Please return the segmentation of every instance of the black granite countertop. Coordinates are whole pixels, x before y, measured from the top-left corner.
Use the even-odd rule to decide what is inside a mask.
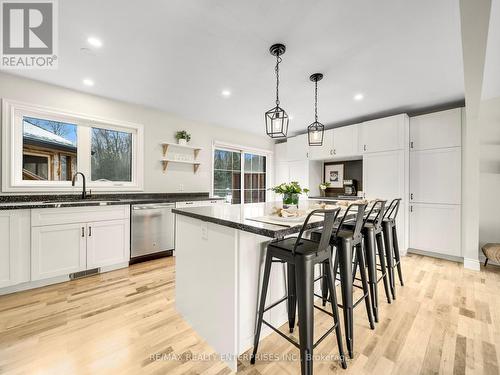
[[[0,195],[0,210],[47,208],[71,207],[90,206],[125,205],[155,203],[171,203],[187,201],[214,200],[222,200],[225,198],[214,197],[210,197],[208,193],[131,193],[129,194],[121,193],[115,194],[94,194],[89,198],[82,200],[80,194],[38,195]]]
[[[272,212],[274,207],[282,207],[282,202],[268,202],[266,203],[259,203],[231,205],[220,205],[204,207],[180,208],[173,209],[174,213],[217,224],[260,235],[272,238],[279,238],[299,232],[303,222],[283,222],[283,225],[273,224],[256,221],[249,219],[262,217],[268,215]],[[315,209],[319,208],[318,202],[305,200],[299,202],[299,209],[306,210]],[[316,220],[307,224],[307,229],[313,229],[323,226],[323,220]]]

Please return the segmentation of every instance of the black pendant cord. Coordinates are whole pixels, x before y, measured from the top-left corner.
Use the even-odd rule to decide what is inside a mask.
[[[315,84],[315,123],[319,122],[318,121],[318,113],[317,109],[318,97],[318,83],[316,79]]]
[[[282,59],[278,53],[276,56],[276,64],[275,68],[276,78],[276,104],[278,107],[280,103],[279,98],[279,65],[282,61]]]

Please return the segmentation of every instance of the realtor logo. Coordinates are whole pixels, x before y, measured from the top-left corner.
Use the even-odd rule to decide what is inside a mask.
[[[32,0],[28,2],[12,0],[0,0],[2,25],[1,30],[1,61],[0,68],[7,69],[57,69],[57,5],[56,0]]]

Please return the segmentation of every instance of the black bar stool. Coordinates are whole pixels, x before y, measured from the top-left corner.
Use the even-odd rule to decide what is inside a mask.
[[[387,262],[387,268],[390,287],[393,299],[396,299],[395,282],[394,268],[397,268],[399,279],[401,286],[404,286],[401,265],[398,241],[396,223],[396,219],[400,206],[401,198],[392,200],[384,216],[382,223]]]
[[[331,210],[314,210],[307,217],[301,229],[297,238],[288,238],[272,242],[268,245],[265,262],[264,275],[258,313],[257,325],[254,340],[254,347],[251,359],[251,364],[255,363],[261,331],[262,323],[267,325],[281,336],[300,349],[301,373],[309,375],[313,373],[313,349],[335,329],[342,368],[347,368],[343,347],[335,287],[335,279],[332,261],[332,255],[329,244],[333,226],[340,210],[336,208]],[[262,318],[264,313],[290,297],[288,295],[266,308],[265,305],[270,276],[271,267],[273,259],[293,266],[295,278],[296,296],[298,308],[299,340],[298,344]],[[328,263],[327,281],[330,293],[330,300],[332,307],[332,313],[314,305],[314,268],[316,264],[324,262]],[[320,213],[324,214],[324,224],[320,240],[316,242],[301,238],[311,216]],[[314,307],[333,317],[334,325],[314,343]],[[293,290],[293,286],[288,278],[289,290]],[[293,315],[295,315],[295,306],[288,306],[293,309]]]
[[[378,291],[377,284],[383,280],[387,302],[391,304],[391,299],[389,285],[385,260],[386,256],[383,242],[382,227],[382,222],[385,212],[385,205],[387,201],[383,200],[376,200],[371,207],[363,222],[363,226],[361,232],[363,236],[363,242],[366,259],[366,263],[368,270],[368,281],[373,311],[375,322],[378,322]],[[381,277],[378,279],[377,268],[377,249],[380,265]],[[356,258],[354,267],[353,278],[355,279],[357,267],[359,262]]]
[[[354,327],[353,318],[353,309],[364,300],[368,318],[371,329],[375,328],[373,317],[364,259],[361,232],[366,204],[350,204],[346,210],[335,232],[330,239],[330,244],[335,248],[336,254],[334,264],[334,276],[336,281],[337,269],[340,269],[340,276],[342,299],[342,305],[338,305],[343,309],[345,331],[347,348],[350,358],[353,358],[353,347],[354,349],[353,334]],[[354,252],[360,266],[360,275],[362,283],[361,288],[353,283],[353,271],[352,266]],[[357,287],[363,290],[363,296],[355,302],[353,302],[353,287]],[[311,240],[318,241],[321,233],[317,231],[311,231]],[[355,216],[354,227],[350,229],[344,225],[351,221],[353,215]],[[321,298],[325,299],[327,293],[323,289]]]

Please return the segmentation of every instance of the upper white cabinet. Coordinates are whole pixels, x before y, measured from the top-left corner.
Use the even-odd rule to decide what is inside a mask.
[[[30,231],[30,214],[29,210],[10,210],[6,211],[0,211],[0,284],[0,288],[6,287],[25,282],[30,281],[30,236],[28,235]]]
[[[410,202],[449,204],[461,204],[461,147],[453,147],[455,148],[433,149],[410,152]]]
[[[281,142],[283,143],[278,143],[274,145],[274,161],[277,162],[281,162],[286,161],[288,160],[287,149],[287,142]]]
[[[404,151],[390,151],[388,152],[374,153],[363,156],[363,190],[367,198],[372,199],[378,198],[383,199],[389,199],[400,198],[404,199],[405,181],[404,176],[405,164]]]
[[[365,122],[359,125],[359,142],[360,154],[406,149],[405,139],[407,139],[407,128],[408,116],[404,114],[393,116]]]
[[[332,153],[334,158],[341,157],[350,157],[354,156],[359,155],[359,124],[352,125],[341,127],[333,129],[333,148]]]
[[[449,110],[413,117],[410,120],[410,150],[414,151],[440,148],[461,147],[461,133],[462,111],[461,107]]]
[[[293,137],[287,139],[287,157],[288,161],[307,160],[309,151],[308,138],[307,134],[302,134],[297,136]]]
[[[321,160],[328,159],[333,157],[334,139],[334,129],[329,129],[324,132],[323,139],[323,144],[320,146],[309,146],[309,160]],[[306,140],[307,142],[307,137]]]

